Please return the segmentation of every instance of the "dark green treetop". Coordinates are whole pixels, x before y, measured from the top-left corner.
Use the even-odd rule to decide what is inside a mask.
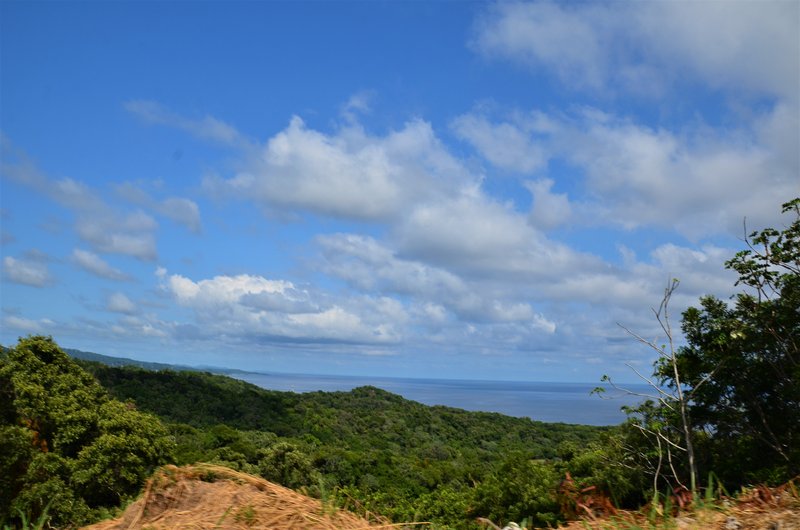
[[[174,443],[156,417],[137,411],[134,406],[111,399],[95,379],[67,356],[50,337],[33,336],[20,339],[16,347],[9,349],[0,362],[0,455],[0,521],[13,521],[21,512],[29,518],[36,517],[48,506],[52,524],[63,526],[77,525],[90,520],[104,508],[118,506],[122,500],[136,494],[154,467],[170,461]]]
[[[709,432],[712,443],[710,460],[717,473],[739,483],[755,480],[784,481],[800,472],[800,198],[783,204],[783,213],[792,216],[791,223],[780,230],[769,228],[751,233],[746,239],[748,247],[725,264],[740,274],[737,285],[745,286],[745,291],[728,303],[712,296],[701,298],[701,308],[689,308],[684,312],[682,326],[688,345],[679,351],[678,360],[683,383],[693,390],[692,419],[696,428]],[[672,383],[669,372],[661,371],[666,383]]]

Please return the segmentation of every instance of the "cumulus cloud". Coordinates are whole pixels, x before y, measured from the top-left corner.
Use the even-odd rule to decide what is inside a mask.
[[[722,233],[740,235],[743,216],[756,224],[769,224],[774,221],[778,205],[797,193],[798,154],[788,146],[800,142],[800,128],[781,104],[757,118],[755,132],[745,127],[718,131],[698,124],[679,131],[650,126],[592,108],[586,107],[567,114],[545,115],[538,111],[531,112],[527,118],[534,124],[527,128],[518,121],[500,121],[500,126],[516,128],[519,134],[528,135],[531,128],[538,128],[534,139],[549,159],[564,162],[580,170],[582,178],[581,216],[572,215],[571,200],[564,194],[555,194],[550,191],[556,182],[551,178],[528,182],[527,186],[534,198],[530,221],[537,227],[550,228],[567,220],[632,227],[655,226],[678,230],[682,234],[693,239]],[[491,157],[476,144],[476,149],[490,161]]]
[[[484,56],[508,59],[535,70],[542,68],[553,71],[568,85],[579,89],[620,88],[658,96],[667,84],[680,82],[682,77],[697,79],[711,87],[731,87],[796,100],[800,66],[800,51],[797,45],[797,24],[800,8],[796,2],[738,2],[734,4],[703,2],[689,4],[676,2],[641,2],[632,4],[560,3],[543,1],[539,2],[505,2],[493,4],[477,22],[472,47]]]
[[[466,114],[456,118],[451,125],[457,136],[467,141],[478,149],[481,154],[495,166],[503,169],[525,173],[530,173],[542,168],[547,162],[545,154],[531,135],[537,131],[536,123],[527,120],[517,124],[503,123],[493,123],[487,117],[480,114]]]
[[[407,256],[463,273],[495,276],[504,275],[509,279],[540,277],[551,277],[577,266],[591,268],[600,265],[599,260],[546,237],[528,223],[526,217],[514,209],[512,205],[499,203],[480,193],[463,195],[416,208],[396,227],[394,237],[401,255]]]
[[[388,298],[356,297],[337,301],[297,287],[291,282],[251,275],[221,276],[195,281],[178,274],[169,275],[163,268],[157,272],[163,287],[180,305],[192,309],[204,332],[258,342],[322,344],[335,342],[371,345],[394,344],[402,340],[401,325],[406,318],[401,304]]]
[[[10,281],[20,284],[35,287],[44,287],[51,284],[54,280],[49,273],[46,264],[38,260],[28,260],[18,259],[7,255],[3,260],[3,272],[5,277]]]
[[[387,220],[398,216],[413,204],[440,198],[464,186],[476,183],[479,177],[471,175],[457,159],[450,154],[435,135],[430,124],[421,120],[410,121],[401,129],[382,136],[370,136],[359,125],[351,124],[332,134],[309,129],[300,117],[293,117],[287,128],[272,137],[255,157],[248,162],[248,168],[230,179],[207,179],[205,185],[207,189],[257,201],[267,208],[299,209],[336,217],[365,220]]]
[[[455,119],[456,132],[497,168],[526,170],[521,161],[535,153],[540,169],[554,161],[577,168],[583,175],[582,196],[569,198],[580,203],[581,220],[599,224],[614,224],[629,228],[652,226],[673,229],[694,240],[722,233],[740,235],[743,216],[754,225],[774,224],[778,204],[796,195],[800,158],[796,149],[800,141],[800,49],[797,45],[800,5],[792,2],[740,2],[733,5],[718,3],[643,2],[627,5],[603,3],[562,3],[542,2],[499,2],[487,8],[476,24],[471,47],[485,57],[508,59],[530,69],[533,74],[555,72],[564,85],[591,93],[646,94],[660,99],[670,89],[688,82],[730,102],[757,101],[748,111],[731,102],[725,111],[726,126],[715,126],[697,118],[678,127],[639,122],[632,118],[584,106],[564,113],[513,113],[492,121],[481,108]],[[533,204],[531,222],[545,229],[566,209],[564,202],[529,184],[535,202],[541,196],[552,210]],[[720,120],[710,112],[709,123]],[[491,141],[503,137],[504,143]]]
[[[603,198],[601,217],[610,221],[633,227],[649,224],[674,228],[685,235],[695,238],[722,232],[741,234],[741,217],[745,216],[760,224],[774,218],[777,206],[797,191],[796,174],[776,161],[770,146],[756,138],[721,133],[703,134],[699,131],[687,137],[662,129],[649,127],[597,113],[589,113],[576,123],[566,124],[560,133],[555,147],[570,161],[583,169],[589,190]]]
[[[598,5],[589,4],[582,8],[563,6],[548,2],[523,3],[519,2],[495,3],[477,24],[477,30],[472,45],[479,52],[489,57],[498,56],[520,62],[531,67],[543,66],[554,69],[562,78],[576,84],[590,88],[597,88],[604,84],[607,66],[606,49],[609,43],[605,37],[610,23],[608,10]]]
[[[108,328],[114,336],[122,336],[134,338],[147,338],[158,339],[166,341],[179,335],[178,327],[176,324],[163,321],[152,315],[139,315],[129,314],[133,311],[116,311],[123,313],[119,320]],[[107,325],[102,325],[103,331],[107,330]]]
[[[346,121],[352,124],[356,124],[358,121],[358,116],[361,115],[368,114],[371,110],[370,102],[374,98],[375,94],[370,91],[360,91],[360,92],[353,94],[342,107],[341,114]]]
[[[409,324],[414,331],[409,340],[445,348],[447,344],[459,344],[461,349],[496,354],[511,349],[559,352],[580,357],[582,351],[603,351],[610,355],[630,358],[631,349],[618,345],[626,340],[624,331],[615,324],[619,321],[649,336],[658,336],[659,329],[647,309],[658,305],[666,282],[673,277],[683,281],[673,300],[672,313],[674,317],[705,294],[714,294],[725,299],[731,291],[735,275],[722,269],[722,263],[734,252],[730,249],[709,245],[695,248],[663,243],[642,257],[623,247],[624,263],[612,265],[598,257],[565,249],[565,255],[536,256],[546,243],[558,248],[558,243],[536,238],[517,258],[528,267],[514,267],[512,245],[496,247],[499,253],[494,261],[487,257],[480,268],[472,264],[473,255],[456,253],[445,257],[425,254],[413,257],[390,244],[357,234],[335,234],[317,237],[324,260],[323,272],[346,281],[357,292],[403,300],[411,319]],[[514,218],[517,231],[531,230],[522,215]],[[512,265],[505,261],[506,252],[511,253]]]
[[[555,182],[551,179],[541,179],[541,180],[525,182],[525,185],[531,193],[533,197],[533,202],[529,218],[532,224],[537,228],[546,229],[556,227],[565,223],[571,216],[571,206],[566,193],[556,193],[550,192]]]
[[[84,240],[100,252],[124,254],[146,261],[151,261],[157,258],[156,244],[154,233],[158,225],[152,217],[140,211],[127,214],[118,214],[107,211],[90,214],[79,215],[75,226],[77,234]]]
[[[531,329],[552,333],[557,325],[535,310],[528,301],[517,298],[511,289],[505,290],[494,285],[494,278],[463,278],[444,268],[437,267],[420,261],[399,257],[396,253],[374,239],[353,234],[337,234],[318,238],[325,260],[324,271],[349,282],[353,287],[369,292],[375,292],[390,296],[402,296],[408,300],[409,311],[418,317],[417,325],[441,327],[448,325],[518,323]],[[529,295],[528,289],[518,289],[516,294]]]
[[[798,21],[800,17],[800,4],[795,2],[767,1],[763,2],[739,2],[732,4],[709,2],[699,2],[688,5],[668,2],[638,3],[631,13],[634,24],[626,26],[656,66],[682,64],[696,76],[712,86],[729,88],[733,86],[796,101],[798,97],[797,87],[800,82],[800,48],[798,44]],[[676,75],[681,74],[681,69],[674,69]]]
[[[71,258],[72,262],[76,265],[89,273],[99,277],[117,281],[125,281],[131,278],[119,269],[113,267],[97,255],[89,251],[81,249],[74,249]]]
[[[186,198],[173,197],[162,200],[157,206],[157,210],[160,214],[186,226],[191,231],[195,233],[201,232],[201,221],[199,208],[195,202]]]

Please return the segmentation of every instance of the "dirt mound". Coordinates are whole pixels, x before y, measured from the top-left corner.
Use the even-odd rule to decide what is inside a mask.
[[[95,524],[83,530],[124,530],[199,529],[217,529],[346,530],[388,528],[394,525],[371,522],[346,511],[325,508],[321,502],[257,477],[210,464],[199,464],[185,467],[164,466],[148,482],[142,497],[128,507],[120,518]]]

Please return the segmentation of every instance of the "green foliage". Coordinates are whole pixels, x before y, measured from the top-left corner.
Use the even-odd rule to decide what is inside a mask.
[[[170,421],[204,428],[220,424],[243,430],[263,430],[289,436],[296,430],[287,424],[288,411],[297,401],[294,394],[264,390],[248,383],[223,376],[188,371],[176,372],[171,370],[151,371],[136,367],[112,367],[89,361],[79,361],[82,367],[96,377],[105,388],[116,398],[122,401],[133,399],[139,409],[151,412]]]
[[[556,496],[557,488],[562,476],[551,462],[533,459],[522,453],[514,453],[507,456],[503,463],[477,488],[475,515],[487,514],[487,519],[504,522],[528,520],[538,526],[553,525],[559,520],[559,505]]]
[[[563,444],[560,448],[561,457],[567,469],[575,480],[578,489],[593,486],[610,497],[616,506],[639,506],[644,500],[643,492],[648,488],[647,477],[647,460],[643,460],[635,451],[631,450],[631,439],[641,434],[639,430],[627,425],[612,432],[606,433],[598,440],[590,443],[586,446],[579,447],[572,443]]]
[[[279,442],[264,450],[258,464],[259,473],[267,479],[295,489],[319,484],[320,476],[313,466],[310,456],[295,445],[289,442]]]
[[[526,460],[558,459],[558,445],[566,441],[582,447],[610,429],[577,425],[549,424],[495,414],[470,412],[446,407],[429,407],[373,387],[361,387],[349,392],[318,392],[298,394],[269,391],[221,376],[198,372],[148,371],[132,367],[106,367],[91,363],[83,363],[113,395],[122,400],[132,399],[138,407],[161,415],[177,442],[176,457],[178,464],[207,461],[258,474],[289,487],[300,488],[309,493],[340,500],[343,505],[358,506],[398,521],[431,521],[448,528],[476,528],[475,517],[492,515],[501,520],[523,519],[517,513],[542,521],[555,520],[554,489],[545,503],[537,505],[534,497],[544,490],[540,464],[524,464],[512,488],[520,489],[512,511],[501,503],[515,495],[511,489],[498,496],[485,495],[478,510],[477,492],[488,483],[499,487],[496,478],[507,454],[524,454]],[[526,477],[532,477],[538,486],[525,485]],[[559,478],[549,473],[547,480]]]
[[[701,298],[699,308],[691,307],[683,313],[682,325],[687,345],[677,350],[674,367],[670,358],[662,357],[654,366],[654,380],[662,386],[688,397],[688,417],[696,464],[702,476],[714,472],[725,485],[732,489],[754,482],[781,483],[800,473],[800,296],[800,198],[783,204],[783,213],[792,218],[782,230],[769,228],[749,234],[746,240],[748,248],[736,254],[725,266],[739,273],[737,284],[746,289],[729,302],[710,296]],[[655,401],[646,401],[628,410],[631,418],[621,431],[625,466],[652,480],[652,489],[662,492],[667,483],[688,485],[686,453],[681,446],[686,437],[678,407]],[[601,482],[593,469],[580,469],[577,473],[590,476],[596,484]],[[610,491],[619,494],[620,482],[608,484]],[[578,463],[589,455],[585,454],[575,458],[571,465],[578,469]],[[608,478],[610,468],[601,473]]]
[[[745,289],[728,303],[711,296],[700,298],[700,308],[691,307],[684,312],[681,325],[687,344],[675,351],[674,365],[671,355],[662,355],[654,365],[653,382],[663,388],[685,397],[688,411],[683,418],[678,400],[648,400],[627,409],[630,420],[600,443],[591,443],[584,449],[562,445],[562,456],[578,487],[595,486],[623,506],[637,507],[647,500],[642,496],[647,489],[656,493],[670,491],[676,484],[690,485],[687,440],[691,437],[695,464],[701,476],[717,476],[704,488],[707,496],[726,487],[732,490],[755,482],[782,483],[800,473],[800,198],[783,204],[783,211],[791,220],[782,230],[769,228],[747,235],[747,247],[724,265],[740,274],[736,284]],[[694,503],[702,502],[702,495],[695,495]]]
[[[50,502],[49,516],[51,524],[70,526],[86,522],[105,507],[117,506],[123,499],[135,494],[154,467],[170,460],[173,443],[156,417],[136,411],[133,405],[114,402],[92,376],[79,367],[49,337],[22,338],[15,348],[8,350],[0,363],[0,398],[2,445],[0,460],[1,491],[0,496],[0,520],[14,521],[19,513],[32,520],[45,512],[46,502]]]
[[[753,480],[785,481],[800,472],[800,312],[800,198],[784,204],[783,213],[794,215],[791,224],[781,231],[769,228],[749,235],[749,248],[739,253],[725,265],[739,273],[738,284],[746,286],[747,291],[737,296],[732,305],[710,296],[701,299],[701,308],[689,308],[683,315],[683,328],[688,345],[679,352],[679,364],[685,384],[693,389],[692,417],[696,428],[712,433],[709,447],[711,464],[723,479],[739,484]]]

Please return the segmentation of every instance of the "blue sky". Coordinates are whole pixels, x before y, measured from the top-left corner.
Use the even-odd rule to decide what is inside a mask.
[[[796,2],[145,2],[0,2],[2,187],[2,343],[30,333],[52,334],[63,346],[148,360],[285,372],[522,380],[595,381],[606,372],[621,380],[634,378],[625,363],[647,372],[653,354],[628,337],[618,322],[652,339],[659,332],[651,313],[670,277],[682,280],[672,304],[673,319],[705,293],[728,298],[737,288],[722,263],[742,248],[743,218],[749,227],[781,226],[780,204],[800,194],[800,5]]]

